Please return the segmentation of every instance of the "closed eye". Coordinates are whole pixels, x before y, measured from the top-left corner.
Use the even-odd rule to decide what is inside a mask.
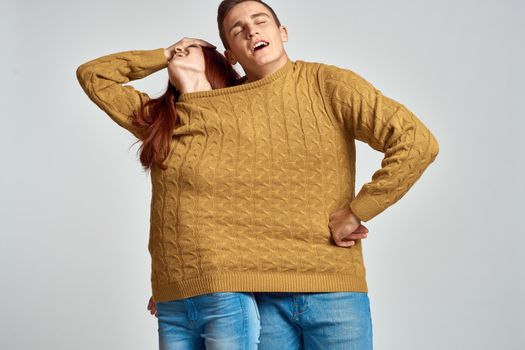
[[[254,24],[262,24],[268,22],[266,21],[261,21],[256,23]],[[233,34],[235,36],[236,36],[242,32],[242,30],[238,32]]]

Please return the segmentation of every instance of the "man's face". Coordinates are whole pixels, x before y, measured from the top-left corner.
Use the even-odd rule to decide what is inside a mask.
[[[270,11],[263,5],[257,2],[251,1],[246,1],[237,5],[229,11],[223,22],[223,26],[226,38],[231,48],[225,51],[225,55],[231,64],[233,65],[239,62],[245,71],[258,72],[263,67],[281,62],[288,58],[284,49],[283,42],[287,42],[288,38],[286,28],[282,26],[278,27]]]

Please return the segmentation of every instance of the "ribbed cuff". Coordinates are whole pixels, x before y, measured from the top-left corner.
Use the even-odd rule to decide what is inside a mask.
[[[138,51],[143,62],[148,62],[148,67],[153,67],[156,71],[167,67],[169,63],[164,53],[164,48],[157,48],[159,49],[147,50],[142,50]]]
[[[362,188],[355,198],[352,201],[349,206],[352,211],[360,220],[365,222],[370,220],[385,209],[377,203],[375,199]]]

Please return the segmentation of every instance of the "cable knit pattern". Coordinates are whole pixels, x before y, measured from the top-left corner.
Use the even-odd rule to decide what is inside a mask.
[[[309,292],[368,291],[361,239],[351,248],[338,247],[333,243],[328,225],[330,213],[347,206],[363,221],[368,221],[399,200],[417,180],[438,154],[438,144],[434,136],[416,116],[403,105],[386,96],[353,71],[326,64],[290,60],[277,71],[257,81],[221,89],[182,94],[176,105],[180,122],[174,130],[169,157],[164,161],[169,168],[163,172],[158,166],[151,169],[152,190],[149,247],[152,260],[151,282],[154,299],[159,302],[224,291],[272,291]],[[163,48],[120,52],[95,59],[77,67],[77,77],[86,94],[117,123],[140,138],[140,133],[130,123],[136,112],[149,96],[123,83],[144,77],[167,66]],[[355,196],[355,140],[363,141],[384,154],[381,166]]]

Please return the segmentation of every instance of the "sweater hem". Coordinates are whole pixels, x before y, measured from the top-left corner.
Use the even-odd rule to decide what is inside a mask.
[[[231,273],[233,274],[210,275],[180,282],[176,282],[169,284],[153,285],[153,299],[157,302],[162,302],[186,298],[208,293],[223,292],[368,292],[367,282],[365,276],[334,274],[304,274],[282,273]]]

